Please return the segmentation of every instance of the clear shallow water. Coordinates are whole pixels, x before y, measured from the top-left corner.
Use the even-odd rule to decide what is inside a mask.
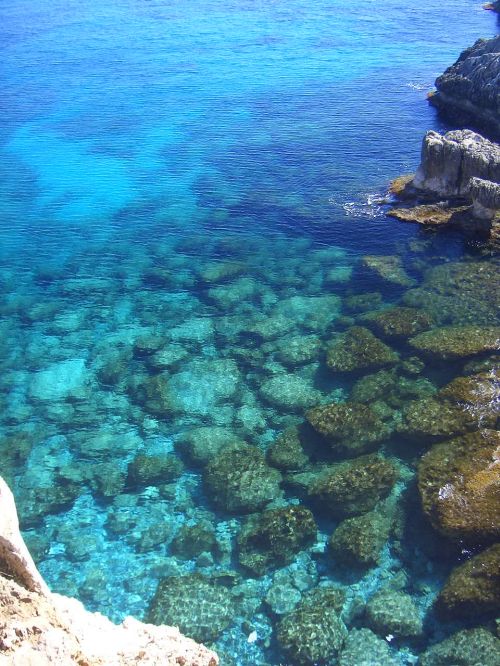
[[[204,2],[110,2],[104,8],[79,2],[2,2],[2,119],[0,280],[4,294],[1,327],[3,449],[9,452],[6,474],[15,485],[22,521],[42,572],[53,589],[74,595],[114,619],[144,613],[161,578],[197,570],[209,572],[234,570],[248,578],[237,562],[234,539],[244,518],[217,509],[203,491],[200,469],[179,452],[181,440],[196,427],[218,426],[264,451],[286,427],[303,419],[295,384],[289,397],[276,400],[262,386],[273,376],[299,377],[306,394],[321,403],[347,398],[353,382],[327,372],[321,352],[299,363],[283,362],[278,347],[299,336],[315,336],[321,347],[353,321],[342,320],[341,300],[313,300],[380,290],[385,304],[397,303],[407,288],[421,282],[425,268],[447,261],[478,256],[453,234],[433,241],[414,228],[388,221],[378,200],[390,178],[416,168],[422,134],[429,128],[444,129],[424,99],[435,77],[476,37],[494,35],[495,18],[470,2],[420,3],[419,7],[373,2]],[[322,580],[346,583],[349,595],[365,597],[406,568],[408,587],[423,613],[450,567],[423,559],[413,566],[393,547],[386,546],[381,564],[362,576],[338,571],[318,545],[314,557],[303,553],[291,569],[312,571],[301,592]],[[242,583],[245,602],[215,645],[241,665],[282,660],[271,635],[276,616],[263,601],[273,580],[274,571]],[[165,487],[159,482],[131,488],[125,473],[136,454],[172,454],[184,460],[185,471]],[[184,560],[174,554],[170,542],[183,524],[202,520],[214,526],[219,544],[217,554]],[[359,266],[364,254],[399,255],[408,274],[406,286],[382,281]],[[164,412],[144,387],[156,375],[167,376],[178,402]],[[175,349],[176,359],[152,361],[142,339],[152,334],[161,340],[157,349]],[[263,341],[251,328],[279,312],[280,330]],[[402,641],[399,660],[408,664],[418,649]],[[44,488],[63,488],[60,498],[44,505]],[[232,262],[227,275],[217,276],[212,262]],[[320,518],[321,545],[334,529]],[[445,629],[428,629],[428,638],[435,641]],[[412,464],[406,460],[405,478],[411,484]],[[254,626],[260,639],[246,642]],[[289,489],[284,501],[300,501]],[[438,387],[448,377],[432,376]]]

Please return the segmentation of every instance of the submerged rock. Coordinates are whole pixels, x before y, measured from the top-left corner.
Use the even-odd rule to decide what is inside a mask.
[[[378,339],[367,329],[363,327],[353,326],[336,341],[332,343],[327,352],[327,364],[330,369],[336,372],[357,372],[373,370],[397,363],[399,357],[392,349]]]
[[[382,590],[371,597],[366,607],[366,618],[369,625],[375,632],[384,637],[392,635],[398,638],[417,638],[423,633],[422,619],[419,612],[410,595],[403,592],[392,590]]]
[[[349,567],[355,566],[360,567],[371,567],[378,564],[382,549],[387,541],[393,522],[392,515],[384,515],[382,511],[375,510],[362,515],[346,519],[340,523],[329,540],[329,550],[335,562],[339,562]]]
[[[171,549],[172,553],[181,558],[187,560],[192,559],[205,552],[213,552],[216,548],[217,544],[214,531],[211,525],[205,522],[202,522],[191,525],[184,524],[174,538],[171,544]]]
[[[217,506],[232,513],[249,513],[257,511],[281,494],[280,488],[281,474],[276,470],[267,465],[263,454],[258,448],[242,444],[228,447],[221,450],[208,464],[203,475],[203,479],[208,496]]]
[[[500,137],[500,102],[498,98],[498,90],[500,86],[500,35],[490,39],[479,39],[470,47],[462,52],[456,62],[443,73],[435,82],[437,92],[429,98],[431,103],[454,121],[465,125],[472,123],[489,131],[496,137]]]
[[[386,282],[404,287],[408,287],[415,284],[415,280],[409,276],[403,266],[402,259],[398,256],[394,255],[384,256],[368,255],[363,257],[362,262],[364,267]]]
[[[488,613],[495,614],[500,607],[500,544],[496,544],[455,568],[447,580],[436,601],[436,610],[441,617],[456,619],[463,618],[468,619],[480,617]]]
[[[309,495],[314,499],[319,501],[321,507],[328,512],[331,516],[340,518],[358,515],[372,510],[378,501],[389,494],[397,478],[397,470],[392,462],[375,454],[371,454],[341,463],[331,467],[314,479],[309,487]]]
[[[183,470],[183,464],[177,456],[173,455],[152,455],[138,454],[131,462],[128,467],[127,484],[133,488],[142,488],[146,486],[167,483],[179,477]]]
[[[294,412],[300,412],[309,407],[319,402],[322,396],[320,392],[312,386],[311,382],[298,375],[283,373],[274,376],[264,381],[260,386],[260,394],[267,403],[284,410]]]
[[[420,656],[419,666],[448,666],[452,664],[456,666],[497,666],[500,661],[500,640],[484,628],[476,628],[459,631],[443,641],[431,647]]]
[[[170,624],[178,627],[185,634],[200,642],[211,642],[216,640],[219,636],[233,621],[236,614],[236,604],[229,589],[216,580],[196,574],[190,574],[183,576],[171,576],[160,581],[158,587],[147,614],[147,621],[153,624]]]
[[[314,408],[306,412],[306,417],[312,428],[327,440],[330,447],[335,453],[353,456],[358,455],[376,447],[377,443],[388,437],[390,430],[370,407],[361,403],[347,402],[343,403],[334,403]]]
[[[199,427],[189,431],[181,437],[176,446],[182,453],[186,455],[193,464],[202,466],[206,464],[220,452],[223,448],[233,444],[243,444],[237,435],[231,430],[224,428],[213,426]]]
[[[317,528],[312,514],[308,508],[294,505],[266,511],[258,516],[250,518],[241,531],[238,538],[239,560],[242,565],[259,576],[264,574],[268,568],[284,566],[289,563],[298,552],[310,546],[315,542],[317,534]]]
[[[306,450],[308,447],[308,440],[314,439],[314,434],[303,426],[294,426],[281,433],[273,444],[266,450],[266,457],[269,464],[283,471],[299,471],[310,465],[310,458]]]
[[[280,621],[277,628],[277,639],[280,646],[284,651],[292,663],[298,666],[310,666],[314,664],[336,664],[339,654],[347,635],[347,630],[339,615],[343,602],[342,597],[336,588],[317,588],[304,597],[295,609]]]
[[[359,629],[352,629],[349,633],[342,649],[339,661],[339,666],[397,666],[401,663],[392,653],[386,641],[375,634],[369,629],[365,628]]]
[[[421,460],[418,469],[418,484],[424,512],[437,530],[446,536],[475,543],[490,541],[500,536],[500,460],[499,455],[500,433],[492,430],[483,430],[435,445]]]
[[[378,335],[390,339],[403,340],[408,337],[413,336],[429,329],[432,324],[432,319],[429,314],[421,310],[415,308],[399,307],[394,307],[365,317],[363,321],[368,325],[373,328]]]
[[[420,400],[412,401],[403,408],[402,420],[398,427],[398,431],[405,436],[425,443],[429,440],[445,439],[477,429],[480,425],[477,418],[467,409],[460,405],[438,400],[432,397],[428,397]]]
[[[276,351],[276,356],[279,361],[285,365],[294,367],[315,361],[319,358],[322,347],[320,339],[314,335],[307,335],[303,336],[294,336],[282,338],[278,343]]]
[[[483,326],[465,325],[463,326],[449,326],[435,329],[420,334],[410,339],[409,343],[415,351],[429,357],[440,360],[459,359],[494,351],[500,350],[500,326]]]

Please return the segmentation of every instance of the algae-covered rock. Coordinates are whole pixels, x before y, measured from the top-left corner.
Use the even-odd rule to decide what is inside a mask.
[[[445,439],[474,430],[478,427],[478,421],[471,412],[460,405],[447,402],[430,397],[410,402],[404,407],[399,432],[408,437],[426,442],[429,438],[434,439]]]
[[[312,545],[316,539],[317,529],[313,516],[310,510],[302,506],[295,505],[265,511],[260,515],[250,518],[241,531],[238,538],[239,560],[241,564],[257,575],[263,575],[268,568],[284,566],[291,561],[298,552]]]
[[[500,459],[499,454],[500,432],[491,430],[482,430],[437,444],[421,459],[418,470],[418,485],[424,512],[437,530],[448,537],[479,543],[500,537]]]
[[[382,305],[382,296],[380,292],[365,292],[365,293],[348,296],[343,302],[344,310],[349,313],[357,313],[371,311],[376,309]]]
[[[276,354],[277,359],[282,363],[288,366],[298,366],[315,361],[319,358],[322,347],[320,339],[314,335],[306,335],[302,336],[292,336],[283,338],[277,343]]]
[[[429,269],[425,272],[423,284],[418,288],[407,291],[402,300],[406,305],[423,309],[431,314],[437,324],[457,324],[490,325],[500,310],[500,273],[498,262],[491,259],[487,261],[465,261],[444,263]]]
[[[303,598],[296,608],[279,622],[277,629],[277,638],[278,642],[290,661],[298,666],[311,666],[315,664],[336,664],[341,649],[347,635],[347,630],[343,622],[340,618],[339,597],[338,592],[333,588],[317,588]]]
[[[390,634],[398,638],[414,638],[420,636],[423,630],[421,616],[410,595],[396,590],[382,590],[371,597],[366,607],[366,618],[369,625],[375,632],[384,637]]]
[[[498,371],[492,370],[491,371],[462,377],[457,377],[439,391],[439,396],[443,399],[458,405],[473,417],[474,421],[485,427],[495,428],[500,417],[498,406],[500,399],[500,380]]]
[[[224,282],[233,279],[241,274],[245,270],[245,266],[241,262],[219,261],[214,261],[204,265],[199,271],[198,275],[201,281],[211,284],[213,284]]]
[[[309,456],[306,451],[307,444],[307,440],[314,438],[314,434],[309,432],[302,426],[294,426],[289,428],[279,435],[275,441],[266,451],[266,457],[269,464],[283,471],[298,471],[303,469],[309,464],[310,460]]]
[[[367,328],[355,326],[351,328],[336,341],[332,343],[327,352],[327,364],[330,369],[336,372],[357,372],[373,370],[395,364],[398,360],[398,355],[389,347],[377,338]]]
[[[172,553],[181,558],[187,560],[192,559],[204,552],[213,552],[216,547],[216,540],[214,531],[211,525],[207,523],[202,522],[191,525],[184,524],[176,535],[171,544],[171,549]]]
[[[436,610],[440,616],[449,619],[455,619],[464,618],[468,619],[481,617],[485,614],[496,614],[500,608],[500,543],[492,546],[454,569],[440,592],[436,602]]]
[[[377,565],[383,548],[389,536],[393,520],[391,515],[385,515],[378,510],[374,510],[360,516],[348,518],[340,523],[329,540],[329,549],[334,561],[348,566],[369,567]]]
[[[349,633],[342,649],[339,661],[339,666],[398,666],[400,663],[392,653],[386,641],[375,634],[369,629],[365,628],[360,629],[352,629]]]
[[[416,352],[437,360],[446,360],[457,359],[500,350],[500,326],[486,326],[464,325],[462,326],[448,326],[431,330],[417,335],[409,340],[409,344]]]
[[[394,409],[401,409],[408,401],[431,396],[435,394],[438,389],[427,379],[422,377],[418,378],[404,376],[413,370],[408,367],[408,363],[402,364],[390,370],[380,370],[375,373],[363,376],[353,384],[350,397],[354,401],[365,403],[371,403],[382,400]]]
[[[129,463],[127,477],[127,484],[133,488],[139,488],[150,485],[157,485],[163,483],[167,483],[179,477],[183,470],[183,464],[177,456],[173,455],[151,455],[139,454]]]
[[[134,378],[129,383],[128,390],[131,398],[145,410],[155,416],[159,416],[166,417],[172,413],[172,409],[171,396],[169,388],[169,379],[167,374],[162,373],[156,375],[144,377],[137,380]]]
[[[389,255],[385,256],[379,255],[367,255],[362,258],[363,266],[382,280],[389,283],[405,287],[412,286],[416,281],[408,275],[403,266],[402,259],[395,255]]]
[[[294,321],[288,317],[282,314],[272,314],[264,319],[260,319],[252,323],[242,331],[253,337],[254,337],[261,341],[268,341],[283,336],[293,329],[295,325]]]
[[[375,454],[371,454],[337,464],[331,467],[314,479],[309,488],[309,495],[320,503],[320,506],[334,517],[346,517],[358,515],[372,510],[378,501],[389,494],[397,478],[397,470],[393,463],[386,459]]]
[[[243,444],[234,445],[224,449],[210,461],[205,469],[203,478],[207,494],[212,501],[219,507],[233,513],[248,513],[257,511],[280,495],[281,473],[267,465],[264,456],[260,450],[254,447]]]
[[[420,656],[419,666],[497,666],[500,662],[500,640],[484,628],[476,628],[459,631],[443,641],[431,647]]]
[[[421,310],[415,308],[403,307],[394,307],[374,314],[367,315],[363,320],[367,325],[374,329],[375,333],[385,338],[392,339],[401,340],[418,334],[429,329],[432,324],[432,319],[429,314]]]
[[[176,445],[182,453],[186,455],[193,464],[202,466],[206,464],[220,452],[223,448],[233,444],[242,444],[237,435],[232,431],[228,429],[214,426],[204,426],[189,431],[181,437],[179,441]]]
[[[230,625],[236,614],[236,605],[229,589],[216,580],[196,574],[190,574],[183,576],[171,576],[162,580],[159,584],[146,616],[146,621],[153,624],[160,625],[166,624],[179,627],[182,633],[200,642],[213,642]]]
[[[353,456],[375,448],[376,444],[386,438],[390,433],[388,428],[370,407],[361,403],[351,402],[335,403],[314,408],[306,412],[306,417],[312,428],[327,440],[332,450],[337,453]]]
[[[324,332],[329,325],[339,316],[341,309],[341,298],[335,294],[325,294],[327,295],[314,296],[296,295],[286,299],[279,301],[274,310],[277,316],[282,316],[310,331],[317,332]]]
[[[309,381],[298,375],[284,373],[276,375],[265,380],[260,386],[260,394],[265,401],[270,404],[281,409],[292,412],[301,411],[319,402],[321,398],[321,393],[311,385]]]

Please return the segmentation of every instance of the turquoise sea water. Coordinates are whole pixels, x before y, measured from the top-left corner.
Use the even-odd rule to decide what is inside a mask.
[[[390,581],[411,594],[422,618],[429,610],[423,638],[397,641],[391,649],[395,663],[414,664],[419,652],[454,629],[435,622],[429,608],[452,565],[418,550],[419,503],[401,509],[407,529],[388,540],[378,565],[362,573],[337,566],[323,546],[337,523],[318,514],[319,540],[286,565],[257,576],[239,564],[237,536],[247,516],[215,505],[201,467],[186,453],[185,440],[204,427],[210,442],[223,435],[265,451],[287,427],[303,422],[304,408],[349,398],[354,379],[329,372],[324,361],[325,345],[356,322],[345,303],[350,296],[380,292],[379,308],[399,302],[407,290],[423,284],[428,269],[452,261],[491,261],[479,243],[450,233],[436,237],[386,218],[382,199],[389,179],[417,168],[422,135],[428,129],[446,130],[424,99],[436,76],[478,37],[495,34],[495,17],[470,0],[417,3],[327,0],[250,1],[238,0],[113,0],[107,2],[3,0],[0,9],[2,69],[0,192],[0,281],[3,296],[0,311],[0,434],[4,473],[14,487],[26,538],[51,589],[80,598],[89,607],[118,620],[129,614],[143,618],[160,580],[198,571],[206,575],[242,576],[231,589],[235,606],[214,644],[229,665],[288,663],[276,639],[276,625],[308,589],[333,583],[344,586],[352,609],[349,627],[365,626],[354,608]],[[171,545],[182,526],[201,522],[215,533],[217,545],[186,558]],[[402,467],[393,498],[414,492],[414,458],[388,441],[382,451]],[[363,255],[399,256],[403,279],[382,280],[363,265]],[[137,455],[169,457],[167,476],[132,478],[130,465]],[[271,506],[304,504],[303,494],[283,483]],[[434,391],[450,378],[450,370],[429,368],[423,373]],[[439,323],[463,323],[469,316],[455,295],[454,313]],[[295,347],[308,350],[298,359],[288,352]],[[270,602],[270,588],[281,601]]]

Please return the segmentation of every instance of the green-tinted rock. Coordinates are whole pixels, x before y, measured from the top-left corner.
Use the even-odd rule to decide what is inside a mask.
[[[360,372],[373,370],[395,364],[398,360],[398,355],[389,347],[377,338],[367,328],[355,326],[351,328],[336,341],[332,343],[327,352],[327,364],[330,369],[336,372]]]
[[[282,363],[288,366],[298,366],[316,361],[320,355],[322,347],[320,339],[313,335],[308,335],[304,336],[294,336],[282,338],[277,344],[276,355],[277,359]]]
[[[364,456],[335,465],[315,479],[309,487],[309,495],[320,503],[320,506],[334,517],[347,517],[361,514],[372,510],[378,501],[389,494],[398,476],[396,468],[392,462],[377,455],[373,454]]]
[[[500,662],[500,640],[484,628],[476,628],[459,631],[440,643],[431,647],[421,655],[418,666],[497,666]]]
[[[382,295],[378,292],[368,292],[360,294],[354,295],[345,298],[343,302],[344,310],[349,313],[359,313],[374,310],[381,306],[382,302]]]
[[[406,436],[415,439],[421,439],[424,443],[429,439],[441,439],[448,438],[474,430],[478,427],[478,421],[471,412],[459,405],[432,398],[425,398],[420,400],[412,401],[405,406],[402,416],[402,421],[399,427],[399,431]]]
[[[459,359],[500,350],[500,326],[486,326],[464,325],[462,326],[448,326],[431,330],[410,338],[409,343],[416,352],[437,360],[444,360]]]
[[[369,625],[375,632],[384,637],[390,634],[398,638],[414,638],[420,636],[423,630],[421,616],[410,595],[394,590],[382,590],[371,597],[366,607],[366,618]]]
[[[382,400],[395,409],[399,409],[410,400],[427,397],[436,393],[436,388],[430,381],[424,378],[411,378],[398,374],[397,369],[381,370],[373,374],[366,375],[355,382],[352,389],[350,397],[354,401],[366,403]]]
[[[394,307],[374,314],[367,315],[363,320],[367,325],[374,329],[375,333],[385,338],[392,339],[401,340],[418,334],[429,329],[432,324],[432,318],[424,311],[413,308],[401,307]]]
[[[310,459],[305,449],[307,445],[305,441],[308,437],[307,431],[301,426],[293,426],[285,431],[277,437],[276,441],[272,444],[266,452],[266,457],[269,464],[283,471],[298,471],[302,470],[309,465]],[[313,436],[309,435],[310,439]]]
[[[231,430],[219,427],[211,426],[206,426],[191,430],[181,437],[176,446],[180,451],[188,457],[191,463],[202,466],[205,465],[219,453],[224,448],[233,444],[242,444],[238,437]]]
[[[112,498],[122,493],[126,483],[126,473],[120,469],[112,462],[96,464],[92,466],[92,474],[91,485],[98,495],[107,498]]]
[[[310,546],[316,541],[317,529],[312,513],[306,507],[294,505],[266,511],[258,516],[250,518],[242,529],[238,538],[239,558],[240,563],[257,575],[263,575],[268,568],[284,566],[289,563],[298,552]]]
[[[216,640],[221,633],[230,625],[236,614],[236,606],[230,590],[215,580],[196,574],[177,577],[173,576],[163,579],[159,584],[146,616],[146,621],[153,624],[176,626],[187,636],[199,642],[209,643]]]
[[[157,485],[163,483],[167,483],[179,477],[183,470],[182,462],[174,455],[151,455],[139,454],[129,463],[127,475],[127,483],[130,488],[141,488],[150,485]]]
[[[339,616],[339,603],[338,592],[333,588],[317,588],[303,598],[296,608],[279,622],[277,629],[277,641],[289,659],[288,663],[300,666],[312,666],[316,664],[335,664],[348,632]]]
[[[352,629],[349,633],[343,647],[339,661],[339,666],[399,666],[400,662],[392,654],[387,642],[365,627],[360,629]]]
[[[171,543],[171,549],[172,553],[181,558],[187,560],[192,559],[204,552],[213,552],[216,547],[216,540],[214,531],[211,525],[207,523],[197,523],[193,525],[183,525]]]
[[[500,609],[500,543],[492,546],[454,569],[447,580],[436,601],[436,610],[440,616],[450,619],[456,619],[463,618],[468,619],[479,618],[485,614],[495,615]]]
[[[415,284],[415,280],[408,275],[403,266],[402,260],[399,256],[393,255],[367,255],[362,258],[362,263],[364,267],[386,282],[404,287],[408,287]]]
[[[332,450],[337,453],[343,455],[355,456],[375,448],[378,443],[388,436],[390,432],[388,428],[370,407],[361,403],[352,402],[334,403],[314,408],[306,412],[306,417],[312,428],[327,440]]]
[[[263,381],[259,390],[261,396],[267,403],[284,410],[291,412],[301,412],[305,409],[319,402],[322,396],[320,392],[312,386],[311,382],[298,375],[283,373],[271,377]]]
[[[134,380],[130,382],[128,389],[133,400],[149,413],[155,416],[167,416],[172,413],[172,406],[171,397],[168,384],[168,377],[165,373],[152,376],[148,376],[137,381]]]
[[[339,524],[329,541],[329,547],[330,553],[334,560],[348,566],[369,567],[377,565],[383,548],[389,536],[392,524],[392,517],[375,510],[362,515],[346,519]]]
[[[245,269],[244,263],[236,262],[214,261],[202,267],[198,274],[201,280],[210,284],[214,284],[224,282],[233,279],[241,274]]]
[[[500,470],[498,448],[500,444],[500,432],[491,430],[482,430],[435,445],[421,460],[418,469],[418,485],[424,512],[437,530],[446,536],[475,543],[494,540],[500,537]]]
[[[458,405],[473,417],[476,422],[484,427],[495,428],[498,422],[499,416],[498,404],[500,400],[500,384],[498,372],[492,371],[462,377],[458,377],[440,390],[438,395],[443,399]]]
[[[210,461],[205,470],[203,477],[207,495],[218,507],[233,513],[249,513],[257,511],[281,494],[280,488],[281,474],[276,470],[268,466],[261,451],[254,447],[246,445],[235,445],[224,449]]]

